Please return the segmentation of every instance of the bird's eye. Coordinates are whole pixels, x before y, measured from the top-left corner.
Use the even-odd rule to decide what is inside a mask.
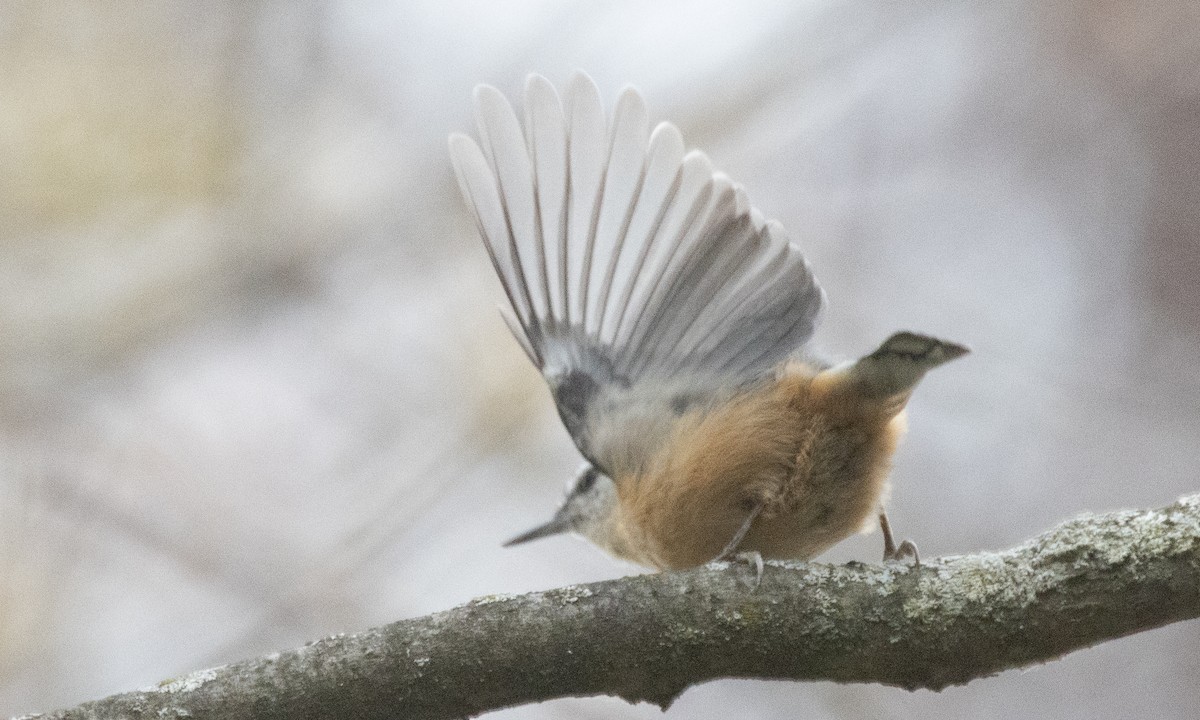
[[[577,483],[575,489],[576,494],[586,492],[595,484],[599,473],[593,468],[589,468],[580,478]]]

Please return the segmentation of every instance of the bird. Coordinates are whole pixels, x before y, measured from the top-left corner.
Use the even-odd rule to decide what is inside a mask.
[[[622,90],[609,117],[594,80],[580,71],[571,77],[561,97],[549,80],[534,73],[525,82],[522,120],[499,89],[482,84],[473,91],[478,140],[453,132],[447,142],[458,185],[508,299],[500,313],[525,354],[544,377],[565,428],[584,460],[553,518],[505,543],[514,545],[562,533],[578,534],[617,558],[657,570],[683,569],[739,555],[762,559],[810,559],[845,538],[879,524],[884,536],[884,560],[920,559],[913,542],[895,543],[885,508],[892,457],[905,430],[905,405],[925,372],[969,352],[961,345],[914,332],[897,332],[864,357],[839,364],[820,359],[809,345],[827,299],[802,251],[780,224],[751,205],[746,192],[699,150],[687,151],[679,128],[663,121],[651,130],[645,100],[633,86]]]

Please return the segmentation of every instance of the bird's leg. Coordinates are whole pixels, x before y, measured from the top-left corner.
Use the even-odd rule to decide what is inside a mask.
[[[762,511],[763,505],[758,503],[750,512],[741,526],[714,561],[722,561],[730,559],[735,553],[749,531],[754,521]]]
[[[762,556],[758,551],[737,552],[738,548],[749,531],[754,521],[763,510],[763,505],[759,502],[749,513],[743,523],[719,555],[715,558],[713,562],[726,561],[735,557],[747,561],[756,570],[755,589],[760,584],[764,568]]]
[[[879,519],[884,541],[883,561],[899,561],[907,557],[912,557],[915,565],[920,565],[919,553],[915,544],[909,540],[904,540],[897,546],[892,533],[886,511],[880,510]]]

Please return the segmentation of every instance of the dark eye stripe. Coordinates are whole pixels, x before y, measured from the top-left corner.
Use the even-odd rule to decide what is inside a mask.
[[[594,485],[598,475],[598,471],[594,468],[589,468],[579,479],[575,487],[575,493],[582,493],[587,491]]]

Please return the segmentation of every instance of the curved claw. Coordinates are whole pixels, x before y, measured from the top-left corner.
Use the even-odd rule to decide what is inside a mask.
[[[757,551],[748,551],[746,552],[741,552],[736,555],[736,559],[746,561],[755,571],[755,580],[751,591],[757,590],[761,583],[764,570],[764,562],[761,554]]]
[[[915,544],[909,540],[904,540],[889,554],[885,548],[884,559],[885,562],[892,561],[902,561],[906,558],[912,557],[914,566],[920,566],[920,559],[918,550]]]

